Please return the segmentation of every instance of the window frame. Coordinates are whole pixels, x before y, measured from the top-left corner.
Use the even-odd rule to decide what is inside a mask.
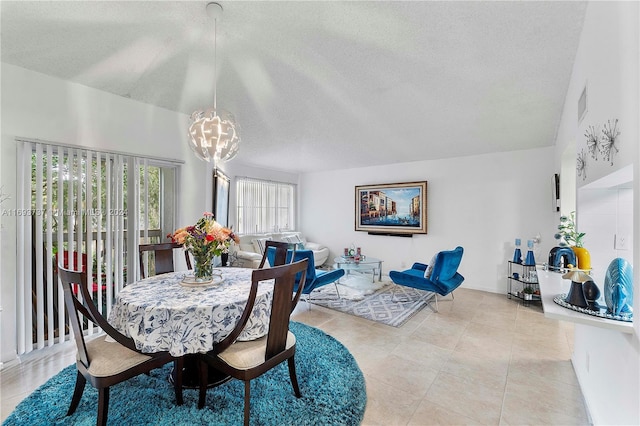
[[[268,180],[250,177],[236,177],[236,210],[237,232],[241,234],[253,234],[277,232],[291,231],[295,230],[297,221],[297,184],[288,182]],[[246,203],[251,200],[251,205]]]

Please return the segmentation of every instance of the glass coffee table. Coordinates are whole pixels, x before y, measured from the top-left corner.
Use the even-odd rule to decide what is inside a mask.
[[[382,271],[382,263],[383,261],[377,258],[367,256],[357,262],[356,262],[351,258],[347,258],[339,256],[334,259],[334,267],[337,269],[343,269],[347,276],[351,271],[362,272],[367,272],[371,271],[372,275],[372,281],[373,283],[377,272],[379,282],[381,281]]]

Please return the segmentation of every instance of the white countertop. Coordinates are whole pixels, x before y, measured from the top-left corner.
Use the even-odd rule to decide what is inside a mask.
[[[562,274],[560,273],[538,269],[538,277],[544,314],[548,318],[566,321],[598,327],[613,330],[624,333],[634,333],[633,323],[613,320],[585,314],[560,306],[553,301],[554,297],[560,294],[567,294],[570,288],[571,282],[562,278]]]

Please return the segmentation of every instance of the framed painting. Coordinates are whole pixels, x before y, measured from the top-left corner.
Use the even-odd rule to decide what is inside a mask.
[[[213,191],[213,212],[215,221],[228,228],[229,197],[230,185],[230,179],[223,172],[216,168],[213,176],[214,180]]]
[[[373,234],[392,234],[409,236],[413,234],[427,234],[427,181],[359,186],[355,186],[355,210],[356,216],[355,231],[366,231]]]

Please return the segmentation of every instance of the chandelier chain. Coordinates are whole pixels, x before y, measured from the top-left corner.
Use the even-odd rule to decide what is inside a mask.
[[[217,18],[214,18],[214,111],[217,110]]]
[[[222,9],[220,4],[215,2],[207,4],[207,11],[213,19],[214,25],[214,103],[212,108],[203,111],[197,110],[191,114],[191,124],[188,131],[189,137],[188,145],[200,160],[213,162],[216,168],[220,162],[228,161],[234,158],[238,151],[240,141],[239,128],[234,116],[227,111],[217,109],[217,18]]]

